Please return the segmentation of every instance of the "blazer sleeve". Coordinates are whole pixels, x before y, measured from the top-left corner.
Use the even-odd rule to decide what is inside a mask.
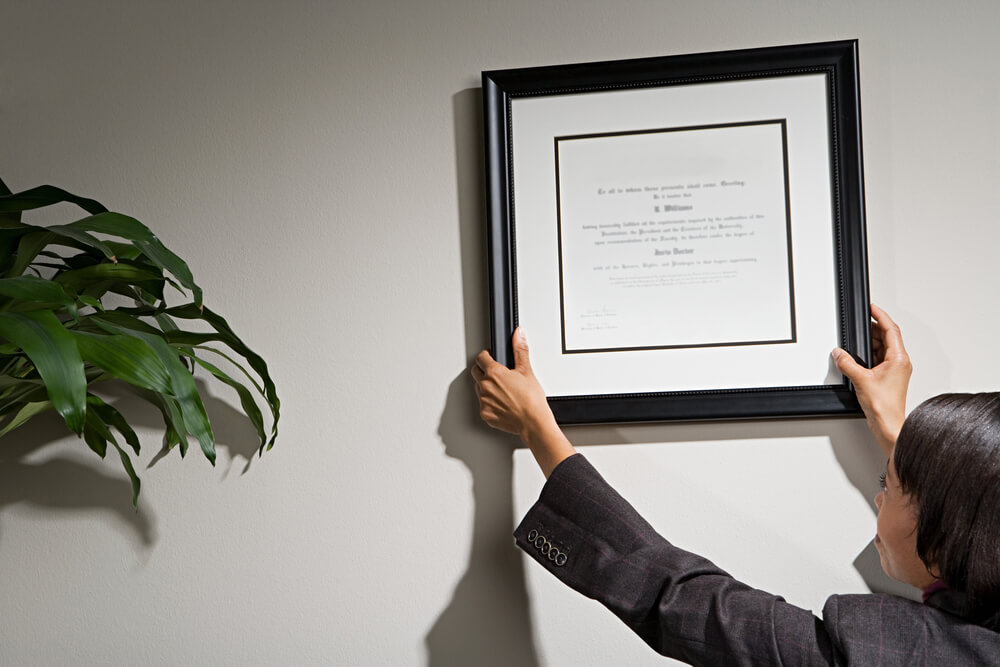
[[[609,485],[582,455],[576,454],[562,462],[550,476],[540,496],[514,533],[517,545],[571,588],[602,603],[657,652],[696,665],[826,665],[840,662],[822,621],[808,611],[786,603],[782,598],[744,585],[704,558],[673,546],[659,534]]]

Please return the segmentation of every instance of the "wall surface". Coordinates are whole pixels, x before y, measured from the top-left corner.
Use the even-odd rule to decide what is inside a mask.
[[[600,607],[560,587],[513,549],[509,532],[542,483],[525,452],[479,423],[467,371],[471,357],[488,343],[481,182],[479,72],[486,69],[612,59],[859,37],[872,296],[900,322],[915,365],[909,406],[940,391],[996,389],[1000,367],[991,345],[1000,321],[995,250],[1000,244],[999,6],[995,2],[647,0],[616,4],[592,0],[191,2],[6,0],[0,10],[0,176],[15,190],[51,182],[144,220],[189,263],[209,302],[270,362],[284,408],[278,445],[261,459],[229,389],[208,384],[221,454],[215,469],[197,455],[158,457],[156,416],[126,404],[144,428],[143,494],[134,512],[124,474],[113,460],[100,460],[52,420],[25,428],[0,442],[0,665],[606,665],[656,657]],[[817,611],[828,594],[885,587],[872,549],[873,497],[882,462],[860,420],[575,428],[569,434],[665,534],[751,582]]]

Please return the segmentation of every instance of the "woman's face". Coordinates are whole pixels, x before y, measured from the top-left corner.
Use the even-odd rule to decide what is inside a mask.
[[[875,503],[878,509],[877,529],[875,544],[880,556],[882,569],[891,577],[922,589],[930,585],[935,579],[918,555],[916,545],[917,532],[916,527],[918,511],[916,505],[911,496],[905,495],[900,487],[893,464],[893,454],[890,455],[883,488],[875,497]]]

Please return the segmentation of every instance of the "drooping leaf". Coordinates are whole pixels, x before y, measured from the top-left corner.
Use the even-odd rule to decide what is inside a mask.
[[[44,310],[25,313],[0,313],[0,336],[21,348],[34,364],[45,384],[51,401],[70,429],[79,435],[83,432],[86,415],[85,399],[86,393],[86,379],[84,373],[84,364],[74,339],[52,311]]]
[[[20,222],[20,211],[0,211],[0,222],[11,222],[15,223]],[[12,194],[7,185],[0,178],[0,196],[8,196]]]
[[[67,225],[76,229],[117,236],[132,241],[138,249],[156,265],[175,276],[185,288],[191,291],[196,305],[202,305],[202,290],[194,281],[193,276],[187,264],[179,257],[167,248],[147,227],[137,220],[122,214],[110,212],[102,212]]]
[[[19,214],[8,214],[0,213],[0,275],[7,275],[13,265],[16,258],[16,250],[26,231],[20,228],[21,222],[3,219],[5,215],[10,216],[15,216]]]
[[[124,468],[130,479],[132,490],[132,505],[137,508],[137,501],[141,487],[141,481],[136,473],[131,460],[127,453],[112,439],[112,443],[118,452]]]
[[[141,486],[127,451],[120,445],[115,430],[138,453],[140,442],[123,414],[86,390],[88,384],[118,379],[157,408],[164,417],[165,445],[187,451],[189,434],[197,438],[206,457],[215,462],[214,435],[191,372],[197,364],[235,391],[263,446],[268,435],[254,389],[268,405],[274,418],[268,449],[276,438],[279,403],[265,363],[239,340],[222,317],[202,309],[202,293],[185,262],[165,246],[146,226],[131,217],[109,211],[99,203],[48,185],[14,194],[0,181],[0,438],[46,409],[57,408],[70,427],[98,454],[105,457],[109,441],[118,451],[132,484],[134,505]],[[90,215],[67,225],[35,226],[21,221],[21,212],[59,203],[77,204]],[[180,309],[180,319],[205,321],[216,331],[206,336],[180,330],[167,311],[165,288],[168,284],[192,295],[194,303]],[[226,359],[250,381],[245,384],[197,355],[205,349]],[[134,301],[136,308],[123,308],[115,294]],[[240,361],[240,357],[262,378],[259,383]],[[217,342],[223,350],[204,344]]]
[[[25,404],[0,431],[0,437],[2,437],[25,423],[36,415],[52,408],[52,401],[39,401]]]
[[[132,284],[142,282],[163,282],[162,275],[123,263],[102,263],[83,268],[67,271],[60,274],[54,279],[66,289],[74,293],[81,292],[88,285],[102,281],[108,281],[116,283]]]
[[[163,335],[159,330],[142,320],[136,315],[132,314],[136,309],[118,309],[95,313],[81,319],[80,330],[101,331],[110,332],[106,325],[112,325],[157,336]]]
[[[75,318],[79,317],[75,302],[58,283],[32,276],[19,276],[12,278],[0,278],[0,297],[6,297],[0,299],[0,310],[11,310],[15,312],[62,306]]]
[[[140,454],[140,443],[137,435],[118,410],[113,406],[108,404],[99,397],[90,393],[87,400],[88,402],[88,410],[95,412],[108,427],[112,427],[119,431],[126,441],[132,448],[136,454]]]
[[[108,246],[98,239],[84,230],[76,228],[71,224],[66,225],[53,225],[42,228],[42,227],[37,228],[40,230],[44,229],[58,237],[64,237],[76,242],[75,247],[81,246],[94,249],[98,251],[108,259],[114,262],[116,258],[112,250]]]
[[[193,377],[180,360],[177,352],[171,348],[160,336],[115,325],[104,319],[106,314],[94,314],[92,318],[109,331],[137,337],[144,341],[161,358],[169,374],[172,391],[172,396],[177,402],[185,429],[198,440],[204,454],[214,465],[216,456],[214,437],[209,420]]]
[[[103,205],[94,200],[77,196],[59,188],[49,185],[43,185],[17,193],[0,195],[0,212],[21,212],[60,203],[70,203],[75,204],[89,213],[97,214],[107,210]]]
[[[99,299],[93,297],[85,294],[78,295],[78,299],[84,306],[89,306],[99,311],[103,311],[104,307],[102,303]]]
[[[236,381],[219,368],[189,352],[183,352],[201,366],[210,372],[218,379],[232,388],[237,392],[244,412],[257,432],[260,439],[259,453],[262,452],[267,442],[267,436],[264,426],[263,416],[250,391],[242,384]]]
[[[35,260],[42,249],[51,243],[56,236],[46,231],[34,231],[33,227],[23,226],[24,228],[18,239],[17,250],[14,261],[6,275],[10,277],[21,276]]]
[[[103,459],[106,455],[107,443],[113,439],[111,432],[97,414],[91,410],[87,410],[86,421],[83,436],[87,446],[96,453]]]
[[[41,402],[49,400],[49,394],[44,382],[33,378],[26,378],[12,386],[5,388],[0,394],[0,415],[6,415],[13,411],[19,410],[24,404],[34,402]]]
[[[245,359],[261,379],[264,385],[264,393],[273,418],[271,435],[266,449],[271,449],[277,436],[277,429],[280,412],[280,402],[277,396],[275,385],[270,375],[265,361],[242,341],[229,326],[225,319],[207,307],[199,308],[192,303],[187,305],[169,308],[164,311],[167,315],[181,319],[195,319],[204,321],[211,325],[220,336],[219,340]],[[149,309],[124,309],[120,311],[138,315],[149,314]]]
[[[170,377],[162,360],[144,341],[137,337],[118,334],[95,334],[83,331],[73,331],[72,335],[76,338],[77,346],[84,361],[105,370],[115,377],[140,387],[162,393],[172,393]]]
[[[263,388],[243,365],[221,350],[211,346],[202,344],[196,344],[192,341],[211,342],[219,342],[219,334],[201,334],[179,331],[167,333],[166,339],[170,344],[185,349],[206,351],[221,357],[240,370],[243,375],[253,386],[257,392],[266,401],[267,397]]]

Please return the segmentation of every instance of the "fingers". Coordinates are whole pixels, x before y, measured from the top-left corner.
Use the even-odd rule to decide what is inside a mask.
[[[874,304],[871,304],[871,313],[875,323],[873,327],[873,341],[878,340],[886,356],[888,356],[893,353],[906,355],[902,338],[901,331],[899,327],[886,312]]]
[[[853,383],[857,384],[863,373],[868,370],[856,362],[849,353],[838,347],[833,350],[832,356],[840,372]]]
[[[517,327],[512,337],[512,341],[515,365],[515,369],[522,370],[530,370],[529,349],[526,335],[521,327]]]
[[[482,399],[482,384],[486,378],[488,370],[493,366],[498,365],[487,350],[483,350],[477,356],[470,370],[472,376],[474,381],[475,391],[478,398]]]
[[[488,372],[491,367],[498,364],[487,350],[482,350],[476,357],[472,370],[474,376],[475,378],[477,372],[480,373],[480,378]]]

